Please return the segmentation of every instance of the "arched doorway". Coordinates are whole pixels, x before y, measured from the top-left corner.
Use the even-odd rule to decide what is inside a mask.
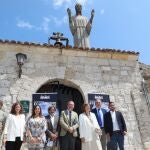
[[[60,111],[66,109],[66,107],[68,100],[73,100],[75,104],[74,112],[75,110],[79,115],[82,111],[82,106],[84,102],[82,95],[78,89],[71,87],[68,86],[63,84],[58,81],[52,81],[54,82],[50,82],[43,85],[38,89],[36,93],[48,93],[57,92],[58,94],[58,105],[60,109]]]
[[[82,111],[82,106],[84,102],[83,97],[79,90],[73,87],[63,84],[58,81],[52,81],[54,82],[50,82],[43,85],[37,90],[37,93],[48,93],[57,92],[58,94],[58,106],[60,110],[60,111],[66,109],[67,102],[70,100],[73,100],[75,104],[75,106],[74,111],[78,113],[78,116]],[[75,150],[81,150],[81,142],[79,138],[79,136],[76,140]]]

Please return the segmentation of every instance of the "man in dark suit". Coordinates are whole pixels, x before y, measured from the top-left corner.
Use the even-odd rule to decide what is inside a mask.
[[[110,142],[113,143],[113,150],[117,150],[117,143],[119,146],[120,150],[124,150],[124,135],[128,134],[127,133],[127,130],[125,121],[123,116],[121,112],[117,111],[116,111],[114,102],[110,102],[109,105],[109,107],[110,111],[105,114],[104,117],[104,125],[105,131],[108,137],[109,140],[110,138]]]
[[[46,150],[57,150],[59,149],[58,138],[58,128],[59,116],[55,114],[56,110],[55,106],[50,106],[48,109],[48,111],[49,115],[45,117],[47,121],[47,125],[46,136],[47,140],[46,144],[47,142],[46,146]]]
[[[60,130],[61,144],[61,150],[75,150],[75,140],[78,134],[77,133],[77,129],[79,126],[78,120],[78,116],[76,112],[73,111],[74,107],[74,103],[71,99],[70,101],[68,101],[67,105],[67,109],[61,112],[60,120],[61,132]]]
[[[95,115],[97,119],[99,125],[102,131],[102,135],[100,139],[102,145],[102,149],[105,150],[106,150],[106,134],[104,130],[104,116],[107,112],[105,108],[104,110],[101,106],[102,106],[102,101],[99,99],[98,98],[95,102],[95,104],[96,108],[92,109],[92,111]]]

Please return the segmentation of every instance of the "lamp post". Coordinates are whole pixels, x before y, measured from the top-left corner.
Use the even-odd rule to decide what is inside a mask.
[[[17,61],[19,68],[19,75],[18,75],[20,79],[22,72],[22,67],[24,63],[24,62],[27,58],[27,55],[22,53],[17,53],[16,56]]]

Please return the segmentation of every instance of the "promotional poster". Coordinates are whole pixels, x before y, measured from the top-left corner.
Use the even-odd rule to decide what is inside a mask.
[[[88,93],[88,101],[90,105],[91,109],[95,108],[95,102],[98,98],[99,99],[102,101],[102,108],[106,109],[108,111],[109,110],[108,107],[110,100],[109,95],[105,94],[95,93]]]
[[[36,93],[32,95],[33,104],[32,106],[38,105],[40,106],[42,110],[42,114],[45,116],[48,115],[48,107],[51,106],[55,106],[57,111],[56,111],[58,114],[57,101],[57,93]]]

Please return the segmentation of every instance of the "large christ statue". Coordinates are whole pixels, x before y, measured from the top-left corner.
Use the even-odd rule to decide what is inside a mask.
[[[67,10],[69,19],[69,23],[70,29],[74,39],[74,45],[75,47],[90,48],[90,46],[89,37],[92,26],[92,23],[94,15],[94,8],[91,12],[91,16],[89,20],[86,17],[82,16],[82,8],[81,4],[77,3],[75,6],[76,14],[75,16],[71,16],[71,10],[68,8]]]

